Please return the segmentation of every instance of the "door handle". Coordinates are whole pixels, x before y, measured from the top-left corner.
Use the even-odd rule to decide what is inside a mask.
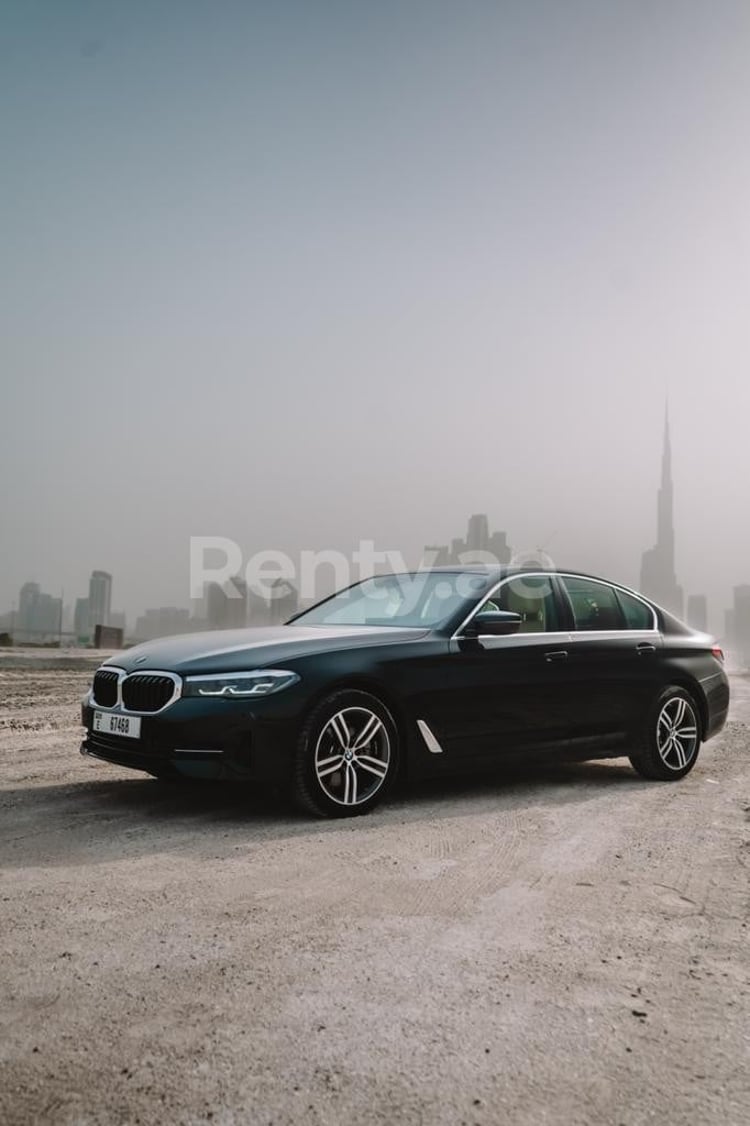
[[[559,650],[557,651],[550,651],[545,654],[545,658],[548,662],[564,660],[568,658],[568,652],[565,650]]]
[[[656,646],[650,643],[641,643],[636,646],[636,650],[639,655],[647,654],[656,652]]]

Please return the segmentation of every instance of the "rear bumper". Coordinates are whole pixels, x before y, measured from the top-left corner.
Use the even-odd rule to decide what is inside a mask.
[[[257,709],[249,710],[245,704],[183,700],[159,715],[142,717],[140,738],[134,739],[93,731],[93,708],[86,704],[82,710],[82,721],[86,731],[80,749],[82,754],[119,765],[153,774],[181,774],[194,777],[272,782],[284,782],[290,774],[296,726],[291,720],[266,717]]]
[[[706,699],[706,722],[704,736],[704,740],[708,740],[720,732],[726,724],[729,709],[730,697],[729,681],[725,672],[721,669],[700,682]]]

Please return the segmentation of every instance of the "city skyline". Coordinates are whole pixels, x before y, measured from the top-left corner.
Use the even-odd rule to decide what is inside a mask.
[[[208,582],[201,600],[189,600],[187,606],[146,607],[136,616],[132,630],[127,631],[125,615],[111,612],[112,574],[96,569],[90,575],[88,599],[76,599],[73,634],[82,637],[79,621],[85,622],[91,637],[96,624],[113,625],[115,616],[128,637],[144,641],[168,632],[182,633],[190,629],[240,628],[246,625],[279,623],[296,611],[299,602],[295,587],[280,579],[275,582],[289,592],[273,601],[248,588],[248,582],[239,575],[228,581],[232,591]],[[711,630],[710,603],[704,593],[689,593],[686,599],[676,576],[676,548],[674,518],[675,489],[672,466],[672,441],[668,402],[665,406],[660,476],[656,497],[656,544],[642,552],[640,584],[627,584],[696,627]],[[487,513],[475,513],[469,517],[465,537],[452,537],[449,544],[427,544],[422,551],[420,565],[438,566],[490,557],[498,563],[510,563],[514,557],[506,530],[491,531]],[[713,615],[723,626],[712,631],[750,654],[750,626],[745,637],[745,625],[750,623],[748,604],[750,586],[736,584],[732,589],[733,607],[713,607]],[[42,593],[38,584],[28,580],[20,590],[19,609],[25,599],[45,623],[56,617],[62,635],[64,611],[63,602]],[[35,631],[22,619],[19,634],[30,637]],[[523,553],[533,558],[536,550],[550,565],[554,565],[541,547]],[[9,615],[0,616],[0,625],[7,622]]]
[[[734,587],[744,582],[750,553],[742,552],[736,556],[721,547],[721,539],[710,544],[710,557],[706,553],[710,534],[698,538],[701,548],[696,551],[694,535],[699,526],[690,518],[679,521],[679,512],[690,514],[693,507],[686,497],[685,471],[694,468],[693,460],[683,458],[691,443],[678,431],[679,456],[677,497],[671,477],[665,490],[665,465],[672,467],[672,436],[665,424],[660,462],[661,486],[657,509],[657,540],[653,549],[660,558],[674,557],[674,539],[679,541],[685,598],[697,590],[707,595],[713,631],[721,632],[721,618],[718,607],[729,604]],[[561,564],[609,575],[633,589],[643,585],[643,562],[649,551],[643,552],[636,542],[625,542],[615,505],[602,514],[610,526],[602,537],[602,520],[596,520],[597,537],[592,526],[567,528],[551,519],[543,523],[527,519],[533,506],[526,505],[526,538],[513,532],[514,548],[530,554],[541,549]],[[151,580],[139,595],[132,590],[132,568],[108,561],[110,573],[119,575],[120,589],[131,592],[118,595],[118,604],[131,622],[150,604],[190,606],[190,599],[178,592],[187,588],[187,551],[184,542],[173,567],[151,568]],[[58,580],[50,552],[43,552],[44,565],[31,568],[10,591],[8,569],[0,570],[0,590],[5,589],[4,615],[18,610],[18,591],[25,582],[34,582],[51,591],[54,597],[64,596],[64,605],[74,613],[75,601],[86,596],[66,592],[80,590],[82,583],[69,579],[70,567]],[[402,551],[410,566],[418,566],[423,554],[424,537],[414,521],[406,541],[380,540],[386,550]],[[638,522],[647,543],[650,508],[646,487],[641,492],[644,502]],[[307,547],[298,548],[287,531],[272,544],[293,556]],[[341,528],[333,548],[344,552],[356,546],[355,536]],[[663,535],[665,504],[673,511],[671,534]],[[640,463],[653,464],[653,454],[639,442]],[[246,536],[236,538],[251,553],[259,547],[247,544]],[[671,543],[667,556],[660,555],[659,543]],[[329,545],[314,541],[311,550],[326,550]],[[575,532],[581,532],[582,549],[575,546]],[[516,526],[510,516],[502,518],[508,528]],[[535,503],[545,497],[536,493],[531,498]],[[447,526],[461,518],[459,513]],[[661,599],[668,606],[671,600]]]

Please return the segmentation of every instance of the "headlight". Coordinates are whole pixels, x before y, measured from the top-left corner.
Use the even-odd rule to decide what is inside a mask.
[[[203,697],[245,698],[264,696],[278,692],[298,682],[300,678],[296,673],[285,670],[258,670],[249,672],[187,676],[184,682],[182,696]]]

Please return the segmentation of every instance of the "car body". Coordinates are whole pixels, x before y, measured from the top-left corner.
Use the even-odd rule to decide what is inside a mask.
[[[491,767],[507,761],[542,757],[579,760],[627,755],[645,777],[676,779],[693,767],[701,743],[722,729],[728,711],[729,688],[721,653],[710,636],[694,631],[632,590],[606,580],[573,572],[477,566],[446,568],[372,578],[339,592],[279,627],[205,633],[153,641],[118,654],[99,669],[83,704],[83,753],[165,778],[182,776],[275,782],[290,787],[299,804],[321,816],[364,813],[383,797],[399,773],[419,778]]]

